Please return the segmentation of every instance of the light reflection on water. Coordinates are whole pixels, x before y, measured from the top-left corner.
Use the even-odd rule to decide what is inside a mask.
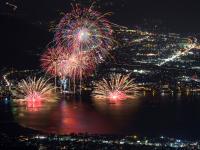
[[[107,103],[103,101],[98,101],[90,100],[86,98],[79,100],[72,98],[63,98],[59,101],[55,103],[48,103],[44,105],[37,111],[31,111],[25,107],[13,107],[13,113],[15,118],[18,123],[24,126],[36,129],[50,133],[66,134],[71,133],[83,133],[87,132],[89,133],[112,134],[135,134],[166,135],[193,136],[200,135],[199,125],[200,125],[200,96],[144,96],[133,100],[127,100],[120,103]]]

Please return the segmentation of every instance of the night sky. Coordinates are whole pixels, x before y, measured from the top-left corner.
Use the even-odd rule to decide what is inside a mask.
[[[1,68],[8,66],[8,67],[27,68],[34,68],[39,66],[39,55],[45,48],[48,43],[53,38],[53,34],[48,31],[48,26],[52,21],[57,24],[62,15],[59,13],[71,11],[71,2],[76,3],[72,0],[1,0],[0,5],[0,15],[1,21],[0,25],[1,41],[1,47],[0,64]],[[111,11],[114,13],[112,17],[108,18],[114,23],[130,27],[139,27],[144,24],[164,26],[166,28],[171,32],[196,34],[200,33],[200,4],[196,1],[192,0],[188,1],[172,0],[101,0],[97,0],[96,5],[98,11],[105,12]],[[86,0],[74,0],[88,6],[93,0],[88,1]],[[17,7],[16,11],[12,5],[18,6]]]

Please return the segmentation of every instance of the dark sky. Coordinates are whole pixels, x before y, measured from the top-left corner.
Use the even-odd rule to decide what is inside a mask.
[[[118,24],[121,24],[129,26],[133,26],[141,22],[145,19],[159,19],[165,22],[173,25],[173,23],[179,25],[187,27],[188,26],[197,28],[200,24],[200,2],[193,0],[134,0],[1,0],[1,5],[3,9],[0,10],[0,13],[4,13],[9,12],[12,14],[10,11],[11,7],[4,3],[8,2],[15,5],[18,7],[14,13],[16,16],[21,17],[25,19],[29,19],[32,21],[44,21],[42,22],[59,19],[59,12],[65,12],[70,11],[71,8],[70,3],[80,2],[84,5],[89,5],[92,1],[96,1],[96,6],[101,8],[98,9],[105,12],[109,11],[113,11],[114,15],[112,16],[112,20]]]
[[[48,26],[49,22],[54,21],[57,23],[61,17],[60,12],[68,12],[71,8],[70,4],[75,1],[79,2],[83,5],[89,5],[93,0],[87,1],[89,0],[0,0],[0,13],[1,21],[0,25],[1,41],[1,51],[3,52],[0,58],[0,66],[19,66],[23,67],[36,66],[39,64],[38,57],[32,56],[32,53],[41,53],[47,44],[53,37],[52,33],[48,33]],[[158,24],[167,27],[171,32],[184,33],[200,33],[200,2],[192,0],[183,1],[179,0],[96,0],[96,6],[99,11],[106,12],[111,11],[115,14],[109,19],[114,23],[131,27],[140,26],[143,24]],[[17,6],[16,10],[12,9]],[[31,63],[25,63],[29,61]]]

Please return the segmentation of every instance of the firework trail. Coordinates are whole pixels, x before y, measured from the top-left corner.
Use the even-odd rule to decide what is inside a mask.
[[[54,76],[59,76],[59,72],[57,71],[57,67],[60,61],[60,59],[59,59],[64,52],[65,54],[65,52],[64,48],[60,47],[55,47],[57,48],[49,48],[41,57],[41,65],[43,69],[44,70],[50,74]]]
[[[90,75],[91,75],[94,70],[95,70],[96,66],[95,60],[89,55],[91,54],[86,54],[82,52],[78,52],[80,53],[67,54],[69,53],[64,53],[61,55],[60,56],[59,61],[60,59],[58,66],[58,71],[62,76],[66,76],[72,78],[77,78],[79,79],[85,76]]]
[[[111,101],[117,101],[124,100],[128,98],[134,98],[136,95],[136,93],[139,89],[135,83],[133,81],[135,80],[130,78],[130,74],[126,75],[118,74],[111,74],[108,79],[106,78],[104,78],[100,81],[95,84],[95,87],[93,92],[93,96],[97,99],[107,99]]]
[[[75,92],[75,84],[76,80],[79,80],[80,84],[80,91],[81,93],[82,86],[81,86],[83,78],[88,76],[92,74],[94,71],[96,67],[96,64],[94,58],[89,55],[91,54],[86,54],[82,52],[80,52],[76,53],[68,54],[70,53],[64,53],[61,55],[60,56],[59,61],[60,59],[57,69],[58,73],[59,71],[60,76],[64,77],[68,77],[73,80],[74,84],[74,94]]]
[[[39,104],[46,101],[53,101],[57,99],[58,97],[56,93],[55,92],[55,87],[48,83],[48,80],[43,79],[45,78],[41,78],[37,79],[35,76],[34,78],[30,78],[27,80],[22,80],[22,81],[18,83],[18,92],[22,97],[21,99],[25,101],[26,101],[28,106],[33,103],[34,104],[38,103]]]

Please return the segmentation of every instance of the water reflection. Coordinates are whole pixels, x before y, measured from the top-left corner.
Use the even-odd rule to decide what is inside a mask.
[[[42,103],[41,100],[38,100],[34,101],[30,100],[28,101],[27,102],[27,109],[30,111],[40,111],[38,110],[42,107]]]
[[[129,118],[137,109],[138,104],[136,100],[132,101],[133,100],[126,100],[120,103],[112,104],[107,103],[104,101],[86,100],[88,99],[79,100],[71,98],[62,98],[59,102],[51,103],[47,103],[44,105],[40,105],[40,107],[26,107],[26,105],[22,105],[19,107],[14,106],[13,113],[15,117],[16,121],[18,121],[21,125],[32,128],[37,129],[48,132],[55,133],[63,134],[75,132],[76,133],[82,132],[97,133],[115,133],[118,127],[119,126],[113,127],[113,124],[119,124],[116,122],[120,121],[120,115],[123,114],[127,117],[122,119]],[[31,104],[27,106],[35,106],[39,104],[29,103]]]
[[[40,100],[15,100],[17,99],[13,100],[12,106],[14,107],[18,107],[22,109],[23,111],[23,109],[27,111],[28,112],[35,112],[40,111],[40,110],[43,106],[44,105],[46,104]]]
[[[180,97],[178,96],[145,96],[132,100],[125,100],[118,103],[111,103],[104,101],[91,100],[86,97],[81,100],[80,99],[68,97],[59,99],[60,101],[53,103],[49,103],[42,105],[38,111],[30,111],[24,106],[19,107],[15,106],[13,108],[13,113],[16,120],[20,124],[24,126],[52,133],[65,134],[74,132],[75,133],[83,132],[107,134],[132,134],[139,133],[164,135],[177,134],[187,134],[192,135],[199,134],[200,118],[199,116],[200,112],[200,105],[199,96]]]

